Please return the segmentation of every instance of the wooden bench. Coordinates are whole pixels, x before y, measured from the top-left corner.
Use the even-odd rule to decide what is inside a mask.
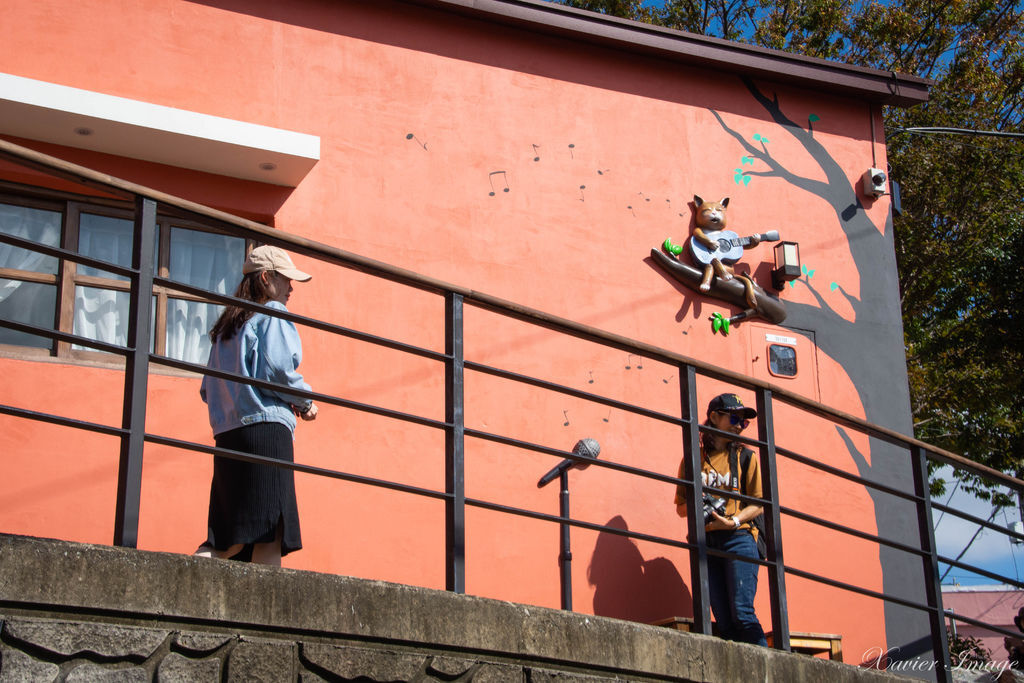
[[[828,654],[830,660],[843,662],[841,635],[803,632],[790,632],[790,647],[793,652],[812,655],[821,654]],[[765,635],[769,646],[773,646],[773,634],[769,632]]]
[[[827,654],[831,660],[843,662],[841,635],[803,632],[790,632],[790,647],[793,652],[810,655]],[[692,630],[693,618],[676,616],[663,619],[653,622],[653,625],[661,626],[687,632]],[[773,647],[773,632],[767,632],[766,637],[769,647]]]

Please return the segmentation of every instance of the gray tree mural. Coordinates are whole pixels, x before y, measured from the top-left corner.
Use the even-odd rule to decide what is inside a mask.
[[[850,295],[841,285],[829,284],[830,290],[838,290],[851,306],[854,314],[846,318],[835,310],[817,283],[825,280],[807,277],[792,284],[808,288],[818,305],[786,302],[787,317],[782,325],[801,335],[803,330],[814,330],[817,348],[841,366],[854,386],[867,421],[907,434],[913,433],[902,331],[891,216],[881,233],[869,218],[856,185],[814,135],[815,115],[810,114],[804,127],[787,116],[777,95],[767,96],[751,79],[742,79],[748,90],[777,125],[801,145],[824,173],[824,180],[802,177],[790,171],[771,155],[769,141],[759,135],[749,138],[728,126],[718,112],[712,111],[721,126],[746,151],[737,179],[757,177],[779,179],[791,186],[825,200],[833,208],[860,278],[859,296]],[[913,477],[909,452],[874,438],[870,442],[870,463],[841,427],[837,428],[861,477],[906,491],[913,491]],[[887,638],[894,660],[925,654],[931,648],[926,613],[886,601]],[[886,594],[924,602],[921,560],[908,553],[882,545],[878,551],[883,572],[883,589]],[[869,487],[881,536],[917,547],[920,539],[913,505],[888,494]],[[759,171],[755,161],[768,168]]]

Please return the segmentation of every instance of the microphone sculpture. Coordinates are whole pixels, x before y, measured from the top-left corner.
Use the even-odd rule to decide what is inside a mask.
[[[564,472],[573,467],[581,469],[587,467],[590,463],[582,463],[567,458],[553,468],[538,481],[538,488],[543,487]],[[575,455],[592,459],[597,459],[600,453],[601,449],[598,441],[592,438],[586,438],[578,441],[574,446],[572,451]]]

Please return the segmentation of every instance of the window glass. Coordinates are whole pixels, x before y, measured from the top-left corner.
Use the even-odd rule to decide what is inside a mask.
[[[54,325],[57,295],[57,287],[52,285],[0,278],[0,318],[22,323],[29,324],[48,329],[53,329]],[[6,328],[0,327],[0,344],[12,344],[40,348],[50,348],[53,340]]]
[[[166,356],[177,359],[204,365],[208,360],[211,344],[208,334],[220,313],[223,307],[217,305],[171,298],[168,301],[166,340]]]
[[[0,203],[0,232],[49,246],[56,247],[60,245],[61,228],[61,214],[57,212]],[[0,242],[0,268],[5,268],[52,274],[57,272],[58,259]]]
[[[75,335],[122,346],[127,346],[128,316],[130,293],[91,287],[76,286],[73,331]],[[75,349],[87,349],[76,344]]]
[[[131,267],[133,233],[133,220],[98,215],[82,212],[80,216],[78,253],[125,267]],[[98,276],[125,281],[125,277],[80,264],[77,271],[81,275]]]
[[[170,238],[170,259],[169,278],[181,282],[224,294],[233,294],[242,277],[242,267],[245,257],[245,240],[242,238],[203,232],[172,226]]]
[[[58,319],[78,336],[121,346],[127,346],[130,294],[112,282],[126,283],[128,278],[105,269],[77,264],[67,282],[59,280],[63,259],[0,243],[0,318],[54,330]],[[49,201],[32,199],[25,202],[51,208],[43,209],[0,201],[0,233],[55,247],[70,243],[64,229],[70,230],[81,255],[127,268],[131,266],[135,222],[130,217],[105,215],[117,211],[55,197]],[[217,293],[232,295],[241,279],[246,245],[246,239],[178,226],[171,227],[167,217],[160,217],[166,240],[155,239],[152,257],[157,275],[164,269],[170,279]],[[153,293],[154,308],[150,321],[151,353],[157,346],[170,357],[201,364],[206,362],[210,346],[207,334],[222,310],[222,306],[188,300],[192,297],[156,286]],[[63,354],[65,346],[55,347],[51,339],[0,328],[0,344],[49,348]],[[68,301],[73,310],[61,311],[61,286],[74,289]],[[97,351],[81,345],[71,345],[74,350]],[[76,219],[77,225],[66,227],[68,217]]]
[[[796,348],[787,346],[772,344],[769,347],[769,368],[772,374],[779,376],[788,377],[796,376],[797,372]]]
[[[170,236],[169,279],[181,282],[223,294],[233,294],[242,277],[242,267],[245,256],[245,240],[241,238],[202,232],[173,226]],[[222,310],[222,306],[171,298],[168,302],[166,340],[166,352],[169,357],[202,364],[207,361],[210,347],[208,333]]]

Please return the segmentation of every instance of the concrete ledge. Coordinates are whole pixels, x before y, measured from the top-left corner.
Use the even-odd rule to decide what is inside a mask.
[[[0,652],[6,665],[24,655],[12,643],[27,642],[37,649],[43,645],[18,633],[50,633],[59,625],[65,634],[100,622],[110,629],[127,628],[156,653],[164,646],[158,667],[223,666],[222,660],[179,659],[194,650],[180,643],[205,637],[232,640],[232,657],[246,657],[254,663],[301,661],[305,671],[330,671],[332,676],[352,678],[352,662],[361,658],[368,647],[412,678],[392,671],[388,680],[434,680],[422,673],[446,660],[453,671],[491,671],[483,679],[474,674],[464,680],[540,680],[542,670],[563,680],[760,681],[890,681],[907,679],[877,671],[642,624],[389,583],[179,555],[0,534],[0,621]],[[136,651],[134,661],[150,661],[151,655]]]

